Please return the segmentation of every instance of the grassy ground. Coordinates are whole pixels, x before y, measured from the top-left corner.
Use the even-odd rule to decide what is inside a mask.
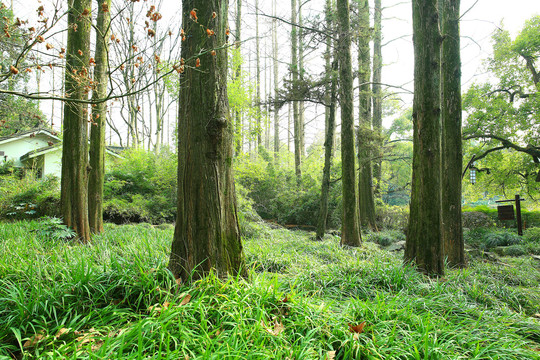
[[[387,252],[368,242],[360,249],[339,248],[337,238],[315,243],[304,233],[269,229],[261,225],[248,225],[244,242],[251,278],[221,281],[211,276],[190,286],[178,285],[166,270],[172,229],[158,229],[147,226],[108,226],[104,234],[96,237],[93,246],[83,246],[57,240],[30,230],[39,228],[38,222],[0,224],[0,358],[179,359],[534,359],[540,359],[540,269],[537,261],[527,256],[502,259],[505,264],[471,260],[469,269],[450,272],[443,280],[431,280],[402,265],[401,255]]]

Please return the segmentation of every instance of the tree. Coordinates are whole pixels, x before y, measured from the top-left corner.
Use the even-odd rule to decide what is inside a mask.
[[[278,80],[279,72],[278,54],[277,27],[277,21],[276,17],[277,5],[277,0],[273,0],[273,14],[274,18],[272,20],[272,39],[273,61],[273,68],[274,96],[277,100],[279,93],[279,78]],[[276,101],[273,108],[274,122],[274,158],[277,166],[279,159],[280,142],[279,133],[279,108]]]
[[[373,175],[375,182],[374,192],[376,196],[380,196],[380,186],[382,175],[381,165],[382,159],[381,153],[382,143],[382,90],[381,86],[382,76],[382,11],[381,0],[374,0],[374,21],[373,44],[373,51],[372,94],[372,124],[377,144],[374,148]]]
[[[341,117],[341,145],[342,167],[342,194],[343,210],[342,233],[341,245],[361,246],[361,238],[358,221],[358,206],[356,192],[354,128],[353,101],[352,97],[353,91],[353,83],[351,57],[351,43],[349,11],[349,4],[348,0],[337,0],[337,16],[339,28],[339,66]]]
[[[537,115],[540,110],[540,78],[538,72],[540,33],[540,16],[535,16],[526,22],[522,30],[514,40],[503,27],[493,34],[493,55],[487,62],[487,70],[492,76],[488,82],[473,84],[464,95],[463,104],[467,117],[462,137],[466,142],[467,158],[474,156],[476,166],[490,169],[489,182],[482,182],[483,186],[487,187],[498,193],[524,191],[533,197],[538,192],[536,180],[538,176],[540,157],[540,144],[538,136],[540,125]]]
[[[75,102],[64,102],[64,126],[62,156],[61,201],[62,216],[66,225],[74,229],[81,241],[90,242],[90,230],[88,212],[88,200],[87,196],[88,184],[88,108],[87,104]],[[84,100],[88,98],[90,80],[88,68],[90,56],[91,0],[68,1],[68,32],[66,54],[65,89],[66,95],[71,99]]]
[[[321,185],[321,196],[316,233],[316,239],[321,241],[324,237],[328,213],[328,202],[330,186],[330,180],[332,160],[334,149],[335,118],[335,114],[337,99],[337,57],[334,50],[334,61],[331,65],[332,39],[329,35],[326,40],[326,52],[325,56],[326,62],[326,76],[329,78],[330,82],[327,86],[326,94],[327,108],[325,112],[325,140],[324,142],[325,152],[323,174]],[[333,27],[332,21],[333,6],[331,0],[326,0],[325,14],[327,30]]]
[[[291,0],[291,22],[292,26],[291,31],[291,61],[290,70],[292,74],[292,88],[294,94],[298,93],[297,89],[299,80],[298,65],[298,38],[296,22],[297,22],[297,0]],[[301,168],[302,156],[301,141],[301,137],[300,110],[298,101],[293,101],[292,107],[293,107],[294,150],[295,158],[295,171],[298,183],[300,181],[302,173]]]
[[[444,251],[444,256],[447,260],[448,265],[452,267],[463,267],[465,263],[464,245],[462,225],[461,203],[462,193],[461,185],[462,177],[462,142],[461,129],[462,123],[461,86],[460,35],[459,30],[460,0],[448,0],[442,2],[442,17],[441,21],[443,38],[441,56],[442,130],[441,157],[442,165],[442,232]]]
[[[233,149],[233,125],[230,118],[227,100],[227,60],[226,41],[228,0],[184,0],[182,7],[184,33],[188,35],[182,45],[182,57],[192,65],[185,67],[180,95],[178,157],[179,161],[178,178],[178,212],[170,259],[169,268],[174,275],[187,282],[193,274],[196,279],[214,269],[220,277],[229,274],[245,274],[245,265],[238,223],[232,167]]]
[[[441,236],[441,186],[440,173],[441,169],[440,140],[441,133],[440,114],[440,50],[441,36],[439,30],[437,0],[419,0],[413,2],[413,36],[415,63],[414,68],[414,84],[413,117],[414,128],[413,143],[413,168],[409,223],[408,227],[404,260],[409,263],[415,263],[419,270],[431,275],[444,275],[443,248]]]
[[[373,230],[377,230],[375,219],[375,208],[373,192],[372,157],[371,145],[373,134],[371,127],[371,92],[370,83],[371,73],[370,48],[369,44],[371,35],[369,16],[369,2],[366,0],[358,0],[358,7],[359,14],[358,55],[359,102],[359,117],[360,121],[358,129],[358,150],[359,172],[358,191],[360,224]]]
[[[89,159],[90,167],[88,189],[89,222],[90,230],[94,233],[101,233],[103,230],[103,188],[105,172],[105,131],[107,111],[107,102],[101,102],[92,107],[90,139],[90,153]],[[96,48],[94,56],[95,65],[94,76],[94,82],[96,87],[92,95],[94,100],[107,97],[108,80],[110,23],[111,19],[110,14],[111,0],[100,0],[98,3],[98,13],[96,27]]]

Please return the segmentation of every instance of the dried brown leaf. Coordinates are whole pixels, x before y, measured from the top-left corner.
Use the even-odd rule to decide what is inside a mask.
[[[326,360],[333,360],[335,359],[336,351],[328,351],[326,355]]]
[[[45,335],[41,333],[39,333],[32,336],[32,337],[23,344],[23,348],[33,347],[39,343],[39,342],[45,338]]]
[[[182,300],[179,305],[180,306],[181,306],[185,305],[189,303],[191,299],[191,295],[187,294]]]

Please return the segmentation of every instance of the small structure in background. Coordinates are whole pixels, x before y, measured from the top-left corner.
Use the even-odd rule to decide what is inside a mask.
[[[518,235],[521,236],[523,235],[523,227],[521,213],[521,201],[524,201],[519,194],[515,195],[515,199],[501,200],[496,201],[497,203],[516,202],[516,214],[515,218],[517,223]],[[514,209],[513,205],[500,205],[497,207],[498,211],[498,216],[499,220],[514,220]]]
[[[52,130],[41,128],[16,133],[10,136],[0,138],[0,165],[11,160],[14,168],[24,171],[29,170],[34,170],[38,178],[50,175],[60,178],[61,174],[62,141],[58,134]],[[112,150],[107,147],[106,154],[120,159],[117,148]]]

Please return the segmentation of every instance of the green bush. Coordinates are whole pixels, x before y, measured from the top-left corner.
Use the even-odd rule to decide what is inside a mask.
[[[466,211],[462,213],[463,225],[464,228],[473,229],[490,227],[494,225],[494,221],[490,216],[482,212],[476,211]]]
[[[48,176],[42,179],[36,179],[33,173],[28,173],[25,177],[21,178],[14,175],[6,175],[0,176],[0,218],[7,219],[31,219],[46,216],[58,216],[60,199],[59,190],[59,182],[56,177]]]
[[[177,156],[172,152],[165,150],[158,154],[141,150],[130,150],[122,153],[123,159],[117,161],[113,169],[106,174],[104,188],[104,216],[105,220],[117,223],[138,222],[146,222],[157,224],[174,221],[176,216],[177,168]]]
[[[368,232],[365,237],[365,241],[370,241],[385,247],[397,242],[401,241],[405,241],[405,235],[403,232],[396,230],[386,230],[388,231],[372,232]]]
[[[463,209],[465,218],[465,214],[469,212],[478,212],[482,213],[490,217],[492,223],[499,227],[516,227],[516,221],[502,221],[498,219],[498,212],[496,207],[489,207],[485,205],[470,207],[465,206]],[[523,224],[525,228],[540,227],[540,211],[536,210],[528,210],[522,208],[521,212]]]
[[[521,244],[525,240],[514,232],[515,231],[485,228],[477,228],[464,231],[464,239],[465,243],[483,250],[488,250],[497,247]]]
[[[381,229],[394,230],[398,230],[403,231],[407,229],[409,216],[409,207],[382,204],[378,204],[376,211],[376,220],[377,224]]]

